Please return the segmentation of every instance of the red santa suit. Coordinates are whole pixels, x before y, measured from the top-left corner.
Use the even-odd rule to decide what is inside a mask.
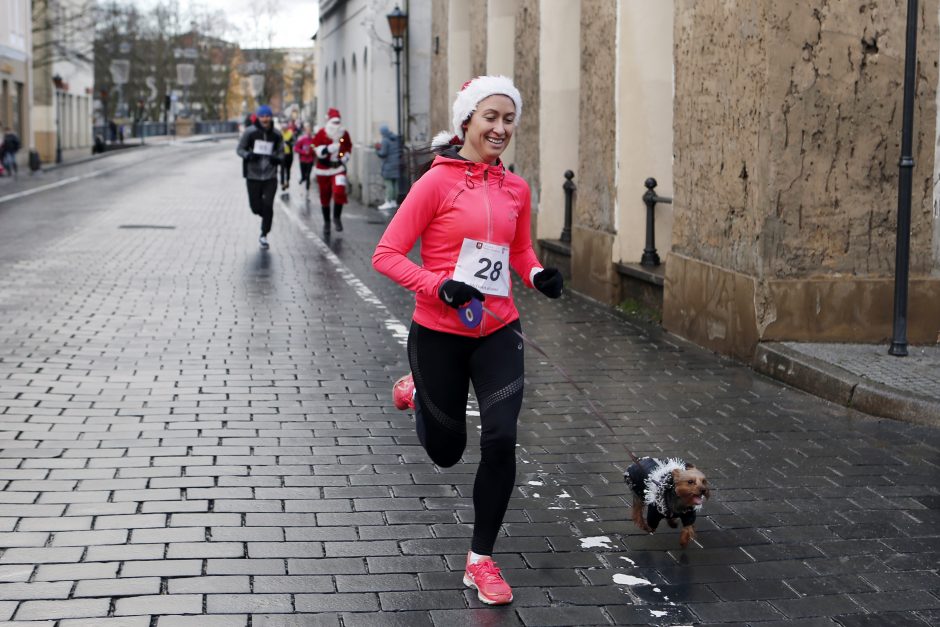
[[[347,203],[346,163],[352,151],[351,137],[341,123],[339,110],[332,108],[327,113],[328,123],[313,136],[314,153],[317,159],[313,171],[317,179],[320,192],[321,204],[326,212],[332,198],[334,205],[334,212],[338,214],[342,206]]]

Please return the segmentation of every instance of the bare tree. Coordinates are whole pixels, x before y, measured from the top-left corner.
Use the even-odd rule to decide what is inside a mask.
[[[61,0],[32,0],[33,68],[46,67],[60,61],[67,61],[77,65],[92,65],[93,59],[95,26],[98,15],[96,0],[74,0],[70,2]]]

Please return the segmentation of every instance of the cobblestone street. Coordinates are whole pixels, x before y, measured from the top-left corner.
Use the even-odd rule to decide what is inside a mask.
[[[744,367],[569,293],[556,302],[516,285],[524,330],[573,375],[610,417],[615,433],[596,422],[577,393],[542,357],[528,348],[517,484],[495,554],[516,599],[502,608],[485,607],[461,581],[473,521],[470,496],[478,453],[472,439],[463,463],[443,470],[430,463],[414,435],[412,416],[393,407],[390,386],[408,368],[404,345],[413,297],[371,269],[370,256],[385,223],[379,211],[352,205],[344,215],[345,231],[322,239],[319,204],[296,187],[276,204],[270,251],[260,250],[233,142],[146,148],[102,174],[0,204],[0,624],[54,627],[184,627],[546,625],[777,625],[866,627],[940,625],[940,430],[874,418],[783,386]],[[625,445],[640,455],[686,458],[705,471],[715,491],[698,519],[698,540],[682,551],[676,529],[645,535],[630,520],[631,497],[622,476],[629,460]]]

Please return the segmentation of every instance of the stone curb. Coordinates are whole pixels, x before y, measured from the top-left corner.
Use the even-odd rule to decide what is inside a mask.
[[[801,353],[781,344],[770,342],[758,344],[752,366],[756,371],[792,386],[835,403],[873,415],[916,424],[940,426],[940,400],[920,396],[865,379],[834,365]]]

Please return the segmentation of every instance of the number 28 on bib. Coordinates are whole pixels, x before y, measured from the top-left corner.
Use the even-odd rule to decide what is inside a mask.
[[[508,296],[510,288],[509,261],[509,247],[466,238],[463,242],[454,273],[454,279],[463,282],[476,288],[486,295],[503,296]]]

